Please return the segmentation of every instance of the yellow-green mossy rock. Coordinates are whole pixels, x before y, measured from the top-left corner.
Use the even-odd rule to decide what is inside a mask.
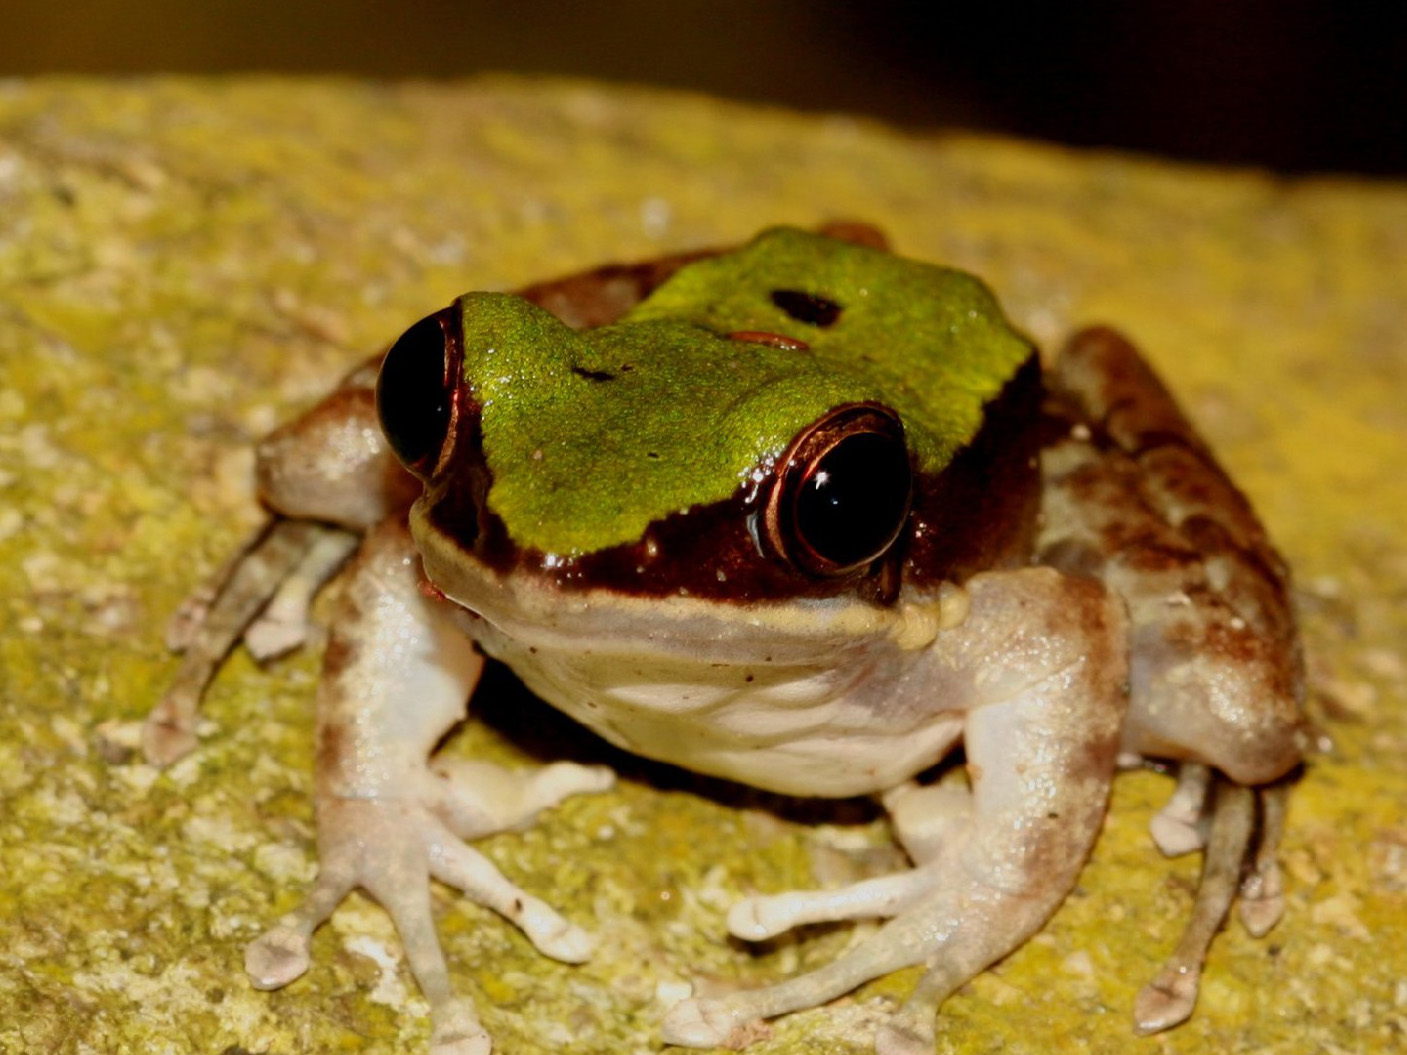
[[[298,899],[313,874],[312,695],[318,647],[261,671],[238,653],[211,691],[200,749],[166,772],[100,754],[98,726],[142,717],[176,667],[162,642],[165,619],[256,522],[250,442],[316,398],[346,369],[467,289],[503,289],[589,265],[744,240],[766,226],[856,218],[887,228],[901,253],[982,275],[1016,325],[1049,349],[1077,323],[1114,322],[1145,348],[1256,503],[1295,570],[1323,750],[1295,793],[1286,845],[1288,912],[1265,941],[1231,926],[1215,943],[1195,1018],[1155,1040],[1132,1036],[1132,1000],[1173,946],[1187,913],[1198,861],[1161,859],[1146,829],[1172,782],[1151,772],[1120,776],[1105,834],[1075,893],[1042,934],[946,1003],[937,1048],[943,1053],[1392,1051],[1407,1043],[1407,817],[1407,398],[1407,187],[1351,180],[1291,180],[989,139],[904,135],[864,121],[753,109],[704,98],[558,82],[485,81],[439,86],[269,80],[47,81],[0,84],[0,1052],[423,1052],[429,1025],[391,924],[373,902],[354,896],[317,936],[310,973],[280,993],[254,992],[242,971],[242,947]],[[750,950],[724,938],[724,911],[738,895],[852,878],[886,842],[882,824],[853,803],[811,810],[628,762],[618,791],[571,801],[530,832],[491,838],[482,847],[508,874],[605,938],[591,963],[573,968],[541,959],[507,923],[435,890],[450,971],[506,1054],[651,1052],[661,1014],[687,989],[760,982],[834,957],[854,930],[827,927]],[[518,698],[500,677],[487,718],[471,720],[447,750],[511,761],[538,757],[615,758],[584,734]],[[874,1025],[915,980],[907,971],[831,1006],[778,1020],[754,1053],[867,1053]]]

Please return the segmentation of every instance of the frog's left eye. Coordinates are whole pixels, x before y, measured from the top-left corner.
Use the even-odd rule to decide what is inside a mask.
[[[451,422],[455,376],[458,369],[458,345],[453,308],[447,308],[415,323],[388,351],[377,379],[376,404],[381,427],[396,457],[409,471],[423,478],[433,469],[445,442]]]
[[[885,554],[898,538],[909,515],[913,486],[912,467],[900,419],[887,408],[872,404],[850,404],[834,409],[800,433],[780,460],[780,473],[763,511],[763,534],[770,549],[805,572],[826,576],[841,575],[870,564]]]

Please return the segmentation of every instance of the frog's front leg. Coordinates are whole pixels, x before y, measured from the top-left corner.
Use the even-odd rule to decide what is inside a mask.
[[[318,591],[327,583],[356,551],[360,542],[360,536],[353,531],[328,529],[315,539],[300,562],[281,583],[265,607],[243,633],[244,644],[256,661],[263,663],[296,649],[306,641],[311,625],[311,608]]]
[[[328,551],[347,552],[355,537],[328,524],[276,518],[263,524],[225,568],[183,604],[168,629],[168,644],[184,653],[179,670],[167,690],[145,719],[140,732],[144,752],[149,761],[162,766],[177,761],[196,746],[196,718],[203,694],[227,654],[287,581],[307,579],[318,572],[299,575],[310,558],[325,566]]]
[[[247,948],[246,967],[257,988],[277,988],[308,969],[311,935],[354,887],[363,887],[391,913],[405,946],[410,965],[432,1008],[434,1055],[481,1055],[490,1046],[468,1000],[454,996],[431,916],[429,880],[436,877],[517,924],[542,953],[575,963],[588,957],[592,945],[586,933],[511,883],[489,861],[462,840],[524,823],[537,811],[575,793],[600,790],[612,782],[608,770],[561,764],[523,775],[471,764],[431,766],[426,762],[438,741],[464,713],[465,702],[479,677],[484,661],[454,622],[451,606],[420,591],[421,566],[402,518],[396,515],[369,534],[351,570],[328,648],[318,698],[317,798],[319,876],[305,902]]]
[[[753,1020],[824,1003],[879,975],[920,963],[929,968],[914,995],[876,1039],[880,1055],[932,1052],[934,1016],[943,999],[980,971],[1021,944],[1044,923],[1070,891],[1100,829],[1113,772],[1125,702],[1124,614],[1120,605],[1092,582],[1065,578],[1045,569],[977,576],[968,585],[972,608],[964,624],[939,636],[924,674],[935,694],[964,701],[969,793],[947,787],[919,790],[908,802],[893,799],[909,847],[917,849],[915,870],[835,892],[790,894],[753,904],[731,922],[769,916],[760,928],[775,933],[788,922],[898,914],[878,932],[832,964],[776,985],[719,998],[688,1000],[669,1013],[664,1028],[665,1041],[699,1047],[739,1042]]]

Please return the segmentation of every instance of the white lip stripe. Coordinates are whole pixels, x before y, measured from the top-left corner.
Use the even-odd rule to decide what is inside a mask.
[[[418,503],[410,520],[429,578],[463,609],[461,626],[489,654],[509,665],[538,696],[627,751],[785,794],[845,796],[885,790],[936,761],[959,740],[961,720],[942,712],[962,695],[933,690],[951,675],[930,648],[942,627],[943,605],[937,593],[887,608],[847,597],[741,604],[682,596],[634,597],[599,589],[569,593],[533,576],[499,575],[437,532]]]

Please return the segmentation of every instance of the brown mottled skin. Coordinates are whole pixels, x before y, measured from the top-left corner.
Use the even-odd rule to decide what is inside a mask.
[[[1053,403],[1089,430],[1088,440],[1067,434],[1048,443],[1043,457],[1045,510],[1036,560],[1070,572],[1095,575],[1122,595],[1134,619],[1134,700],[1124,736],[1126,750],[1142,755],[1204,762],[1246,786],[1270,783],[1289,771],[1302,757],[1305,733],[1300,717],[1304,678],[1302,656],[1288,596],[1289,572],[1248,504],[1131,345],[1111,329],[1093,329],[1076,336],[1063,352],[1051,386]],[[1259,705],[1252,711],[1202,691],[1201,683],[1236,679]],[[1205,668],[1190,692],[1170,673],[1195,667]]]
[[[912,997],[876,1035],[879,1055],[932,1052],[935,1011],[949,993],[1035,933],[1071,890],[1101,825],[1116,762],[1155,757],[1181,763],[1178,790],[1153,827],[1165,852],[1206,851],[1188,932],[1134,1011],[1139,1031],[1167,1028],[1190,1015],[1209,942],[1239,892],[1243,920],[1255,934],[1270,929],[1284,903],[1275,858],[1288,782],[1303,753],[1303,671],[1284,566],[1248,505],[1136,351],[1110,329],[1079,333],[1043,377],[1034,357],[988,406],[988,424],[945,474],[919,479],[907,536],[876,565],[817,585],[757,552],[732,503],[657,522],[639,543],[579,559],[565,575],[518,549],[483,507],[490,481],[481,460],[428,469],[424,498],[419,482],[399,468],[375,425],[375,356],[321,404],[259,445],[260,493],[277,518],[182,616],[186,663],[144,730],[147,756],[164,763],[191,749],[199,696],[226,651],[242,638],[269,654],[296,640],[311,592],[355,548],[318,691],[319,878],[304,903],[248,948],[246,966],[257,987],[280,987],[309,967],[311,934],[355,885],[367,888],[392,914],[432,1013],[432,1055],[486,1055],[491,1045],[468,1000],[454,994],[429,914],[428,879],[438,878],[516,923],[545,954],[575,963],[591,953],[588,936],[500,874],[465,841],[519,824],[566,796],[607,787],[609,773],[566,764],[524,774],[430,757],[477,684],[485,652],[505,661],[539,694],[614,742],[655,757],[780,791],[817,796],[880,792],[913,868],[837,890],[745,898],[727,917],[733,935],[755,941],[807,922],[884,916],[890,922],[829,966],[758,990],[680,1003],[664,1020],[665,1041],[700,1046],[745,1044],[759,1019],[822,1003],[877,975],[918,963],[927,968]],[[610,323],[698,253],[637,265],[614,265],[525,289],[522,294],[577,327]],[[908,780],[962,743],[968,782]],[[630,578],[643,546],[669,553],[656,582]],[[873,227],[833,224],[830,235],[883,247]]]

